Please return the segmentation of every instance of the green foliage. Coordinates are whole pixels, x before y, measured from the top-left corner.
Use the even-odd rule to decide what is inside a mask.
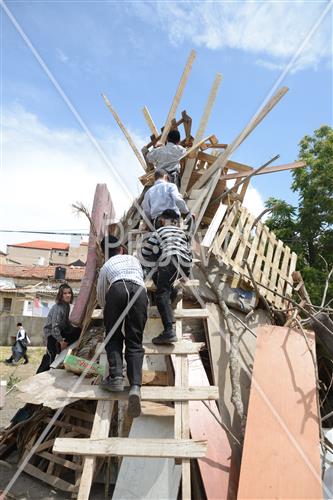
[[[10,375],[7,381],[7,390],[11,389],[14,385],[18,384],[21,380],[22,379],[18,376],[15,376],[15,374],[10,374]]]
[[[327,273],[333,266],[333,129],[328,126],[323,126],[315,131],[313,136],[305,136],[300,143],[299,159],[306,162],[306,167],[297,169],[292,172],[293,179],[292,190],[298,193],[298,207],[293,207],[284,201],[271,198],[266,203],[267,207],[275,207],[266,224],[275,232],[277,236],[295,251],[298,255],[298,263],[297,267],[301,272],[313,303],[320,304]],[[330,283],[327,301],[333,297],[333,283]]]

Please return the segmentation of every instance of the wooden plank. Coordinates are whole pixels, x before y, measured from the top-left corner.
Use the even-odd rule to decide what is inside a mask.
[[[143,109],[143,111],[142,109],[146,121],[149,127],[152,134],[157,138],[159,135],[159,133],[152,118],[148,109],[145,105]]]
[[[262,326],[256,329],[257,343],[253,370],[251,390],[242,460],[238,495],[239,499],[259,498],[308,499],[322,498],[322,489],[319,438],[319,421],[316,402],[316,380],[312,358],[301,332],[283,327],[271,326]],[[315,356],[315,344],[313,334],[307,332]]]
[[[289,89],[286,87],[282,87],[256,114],[242,131],[226,149],[214,163],[196,182],[193,187],[196,189],[201,187],[214,175],[216,171],[225,167],[230,156],[257,126],[280,100]]]
[[[198,463],[207,499],[222,499],[231,498],[228,493],[230,477],[231,457],[231,448],[226,433],[219,423],[221,418],[214,402],[208,403],[206,407],[202,402],[191,402],[189,404],[189,414],[190,432],[193,439],[207,439],[207,451],[204,459],[199,459]],[[200,358],[197,354],[189,356],[189,384],[193,383],[205,385],[209,385],[208,379]]]
[[[115,110],[112,106],[109,100],[105,94],[102,94],[105,103],[109,110],[112,114],[115,120],[122,131],[126,139],[140,163],[145,172],[147,170],[147,166],[142,156],[126,128],[122,122],[119,116]]]
[[[218,388],[214,386],[205,387],[195,386],[184,389],[175,387],[153,386],[143,386],[141,389],[142,400],[151,401],[175,401],[198,400],[214,400],[218,399]],[[128,391],[113,393],[106,391],[97,386],[90,386],[85,388],[81,387],[75,390],[74,392],[70,391],[68,393],[68,398],[96,400],[97,399],[114,401],[115,400],[124,400],[128,398]]]
[[[195,234],[199,227],[203,217],[204,217],[206,210],[209,204],[217,184],[218,185],[220,172],[217,172],[215,178],[214,176],[210,183],[208,183],[209,188],[207,193],[206,194],[202,196],[202,203],[199,214],[196,215],[195,224],[194,234]]]
[[[278,240],[277,243],[272,263],[272,270],[268,286],[270,289],[276,291],[276,283],[277,279],[278,267],[281,255],[283,248],[283,244],[281,240]],[[266,296],[267,300],[270,301],[274,300],[275,304],[280,304],[281,300],[280,298],[274,295],[274,293],[269,291]]]
[[[98,401],[91,434],[91,439],[106,438],[109,436],[112,415],[114,403],[113,401]],[[88,500],[89,498],[96,462],[95,457],[86,457],[83,462],[83,468],[80,483],[78,494],[78,500]],[[107,357],[105,353],[100,355],[99,363],[107,364]]]
[[[142,401],[141,406],[141,415],[144,416],[170,417],[174,417],[175,411],[174,413],[174,408],[165,404],[154,402]],[[158,436],[161,437],[172,437],[171,435],[169,436]],[[143,437],[145,436],[140,436]]]
[[[75,348],[79,343],[78,339],[77,341],[76,341],[68,346],[67,348],[63,350],[56,356],[55,360],[51,363],[50,368],[58,368],[63,362],[67,354]]]
[[[177,500],[181,475],[180,465],[175,465],[174,459],[159,458],[155,458],[135,457],[137,458],[124,457],[121,463],[114,491],[112,495],[112,500],[139,500],[143,499],[152,500]],[[173,417],[167,416],[163,417],[141,416],[134,419],[130,430],[129,439],[136,438],[145,438],[149,439],[160,438],[173,438],[174,434],[173,429]]]
[[[182,279],[180,283],[182,287],[191,288],[200,286],[200,280],[196,279],[188,279],[184,280]],[[156,287],[152,280],[147,280],[145,283],[146,287],[148,291],[156,291]]]
[[[201,118],[199,125],[198,130],[195,137],[194,144],[201,140],[205,132],[210,115],[221,83],[222,78],[222,74],[216,74],[212,87],[209,94],[208,99]],[[190,159],[186,162],[184,171],[181,180],[181,193],[183,194],[186,192],[191,175],[197,159]]]
[[[184,309],[176,310],[174,311],[174,315],[176,319],[181,318],[207,318],[208,314],[208,313],[207,309],[203,308],[193,309],[194,308],[190,309]],[[148,317],[151,318],[159,317],[159,314],[156,306],[150,306],[148,309]]]
[[[293,252],[291,254],[291,258],[290,263],[288,276],[290,276],[291,277],[296,268],[297,258],[297,254]],[[290,278],[286,283],[285,294],[286,296],[291,297],[293,288],[292,287],[292,278]]]
[[[94,283],[95,283],[97,268],[96,241],[96,236],[93,228],[91,226],[89,235],[87,261],[85,269],[85,273],[80,286],[80,290],[72,311],[70,315],[70,320],[73,325],[81,325],[85,316],[88,303],[94,298],[96,292]],[[92,222],[97,234],[97,239],[101,241],[105,233],[105,221],[114,218],[115,214],[110,194],[106,184],[97,184],[95,192],[91,216]]]
[[[208,228],[204,238],[201,245],[207,248],[210,248],[222,221],[227,209],[227,206],[221,203],[220,204],[215,214],[211,223]]]
[[[38,468],[29,463],[28,462],[24,468],[24,472],[50,485],[63,491],[70,492],[74,491],[74,485],[64,480],[54,476],[52,476],[42,471]]]
[[[257,252],[256,261],[252,271],[254,276],[255,280],[261,282],[262,272],[261,267],[264,257],[264,253],[268,236],[267,231],[262,223],[258,223],[257,226],[258,229],[261,229],[260,234],[259,243]]]
[[[174,439],[118,438],[96,439],[85,439],[79,438],[75,439],[57,438],[53,447],[53,452],[80,455],[107,456],[117,456],[121,457],[125,456],[134,457],[191,458],[197,458],[204,457],[206,452],[207,444],[206,440]]]
[[[145,355],[164,354],[162,355],[180,354],[184,355],[198,353],[204,346],[204,342],[195,342],[179,340],[179,341],[173,344],[167,345],[161,345],[159,346],[154,344],[148,343],[144,343],[143,346],[145,350]]]
[[[196,56],[195,50],[192,50],[190,54],[186,64],[178,86],[166,120],[160,141],[160,142],[164,144],[170,129],[172,120],[175,118],[176,112],[181,98],[189,75],[194,61]]]
[[[75,471],[81,471],[83,466],[79,464],[65,459],[57,455],[42,451],[43,452],[41,452],[35,454],[50,461],[68,468]]]
[[[256,174],[253,175],[259,175],[269,174],[271,173],[289,170],[293,170],[299,168],[306,167],[306,163],[303,161],[299,161],[286,164],[270,167],[266,167],[264,168]],[[251,171],[246,172],[232,173],[229,174],[221,175],[221,180],[226,180],[237,179],[251,175]]]

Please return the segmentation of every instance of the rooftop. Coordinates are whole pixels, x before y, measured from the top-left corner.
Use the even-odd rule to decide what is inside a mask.
[[[0,277],[26,278],[49,279],[54,279],[55,270],[55,266],[33,266],[11,265],[0,265]],[[73,281],[81,281],[83,277],[85,272],[85,268],[74,268],[66,267],[66,280]]]
[[[33,241],[15,244],[6,245],[9,247],[15,247],[30,248],[34,249],[53,250],[53,249],[60,250],[68,250],[69,248],[69,244],[67,243],[50,241],[40,240],[37,240]]]

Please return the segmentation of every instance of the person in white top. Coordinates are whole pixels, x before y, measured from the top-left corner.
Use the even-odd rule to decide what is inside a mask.
[[[12,348],[12,356],[8,359],[5,360],[6,364],[16,364],[23,356],[24,360],[24,364],[27,364],[29,361],[28,357],[26,353],[27,351],[27,347],[31,342],[21,322],[17,323],[17,331],[14,344]]]
[[[190,216],[190,212],[185,202],[176,185],[169,182],[168,175],[165,170],[157,170],[155,173],[155,183],[145,194],[142,204],[142,208],[147,218],[154,223],[155,227],[158,225],[158,218],[167,212],[172,216],[170,217],[179,219],[181,212],[185,217]]]
[[[167,139],[167,143],[164,145],[158,142],[155,145],[154,149],[146,154],[146,159],[148,162],[153,164],[156,170],[164,169],[168,174],[171,182],[173,182],[179,189],[180,185],[180,159],[186,154],[186,149],[180,145],[180,134],[178,130],[171,130],[168,134]]]
[[[110,391],[123,391],[124,387],[123,370],[123,345],[125,341],[125,357],[127,365],[127,374],[130,385],[128,412],[131,417],[138,417],[141,412],[141,398],[140,389],[142,381],[142,368],[144,353],[143,342],[143,332],[147,318],[148,299],[143,277],[143,270],[139,261],[135,256],[124,254],[125,250],[114,236],[110,235],[102,241],[101,245],[105,255],[109,258],[100,271],[97,283],[97,298],[100,306],[104,308],[104,321],[106,333],[106,349],[109,365],[109,376],[101,382],[101,387]]]

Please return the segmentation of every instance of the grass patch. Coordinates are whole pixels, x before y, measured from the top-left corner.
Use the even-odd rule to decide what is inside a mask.
[[[42,357],[45,352],[45,347],[43,346],[39,346],[41,347],[28,347],[27,352],[27,354],[31,363],[38,363],[40,362]],[[10,357],[12,353],[12,347],[10,346],[0,346],[0,362],[2,362],[6,359],[10,358]]]

